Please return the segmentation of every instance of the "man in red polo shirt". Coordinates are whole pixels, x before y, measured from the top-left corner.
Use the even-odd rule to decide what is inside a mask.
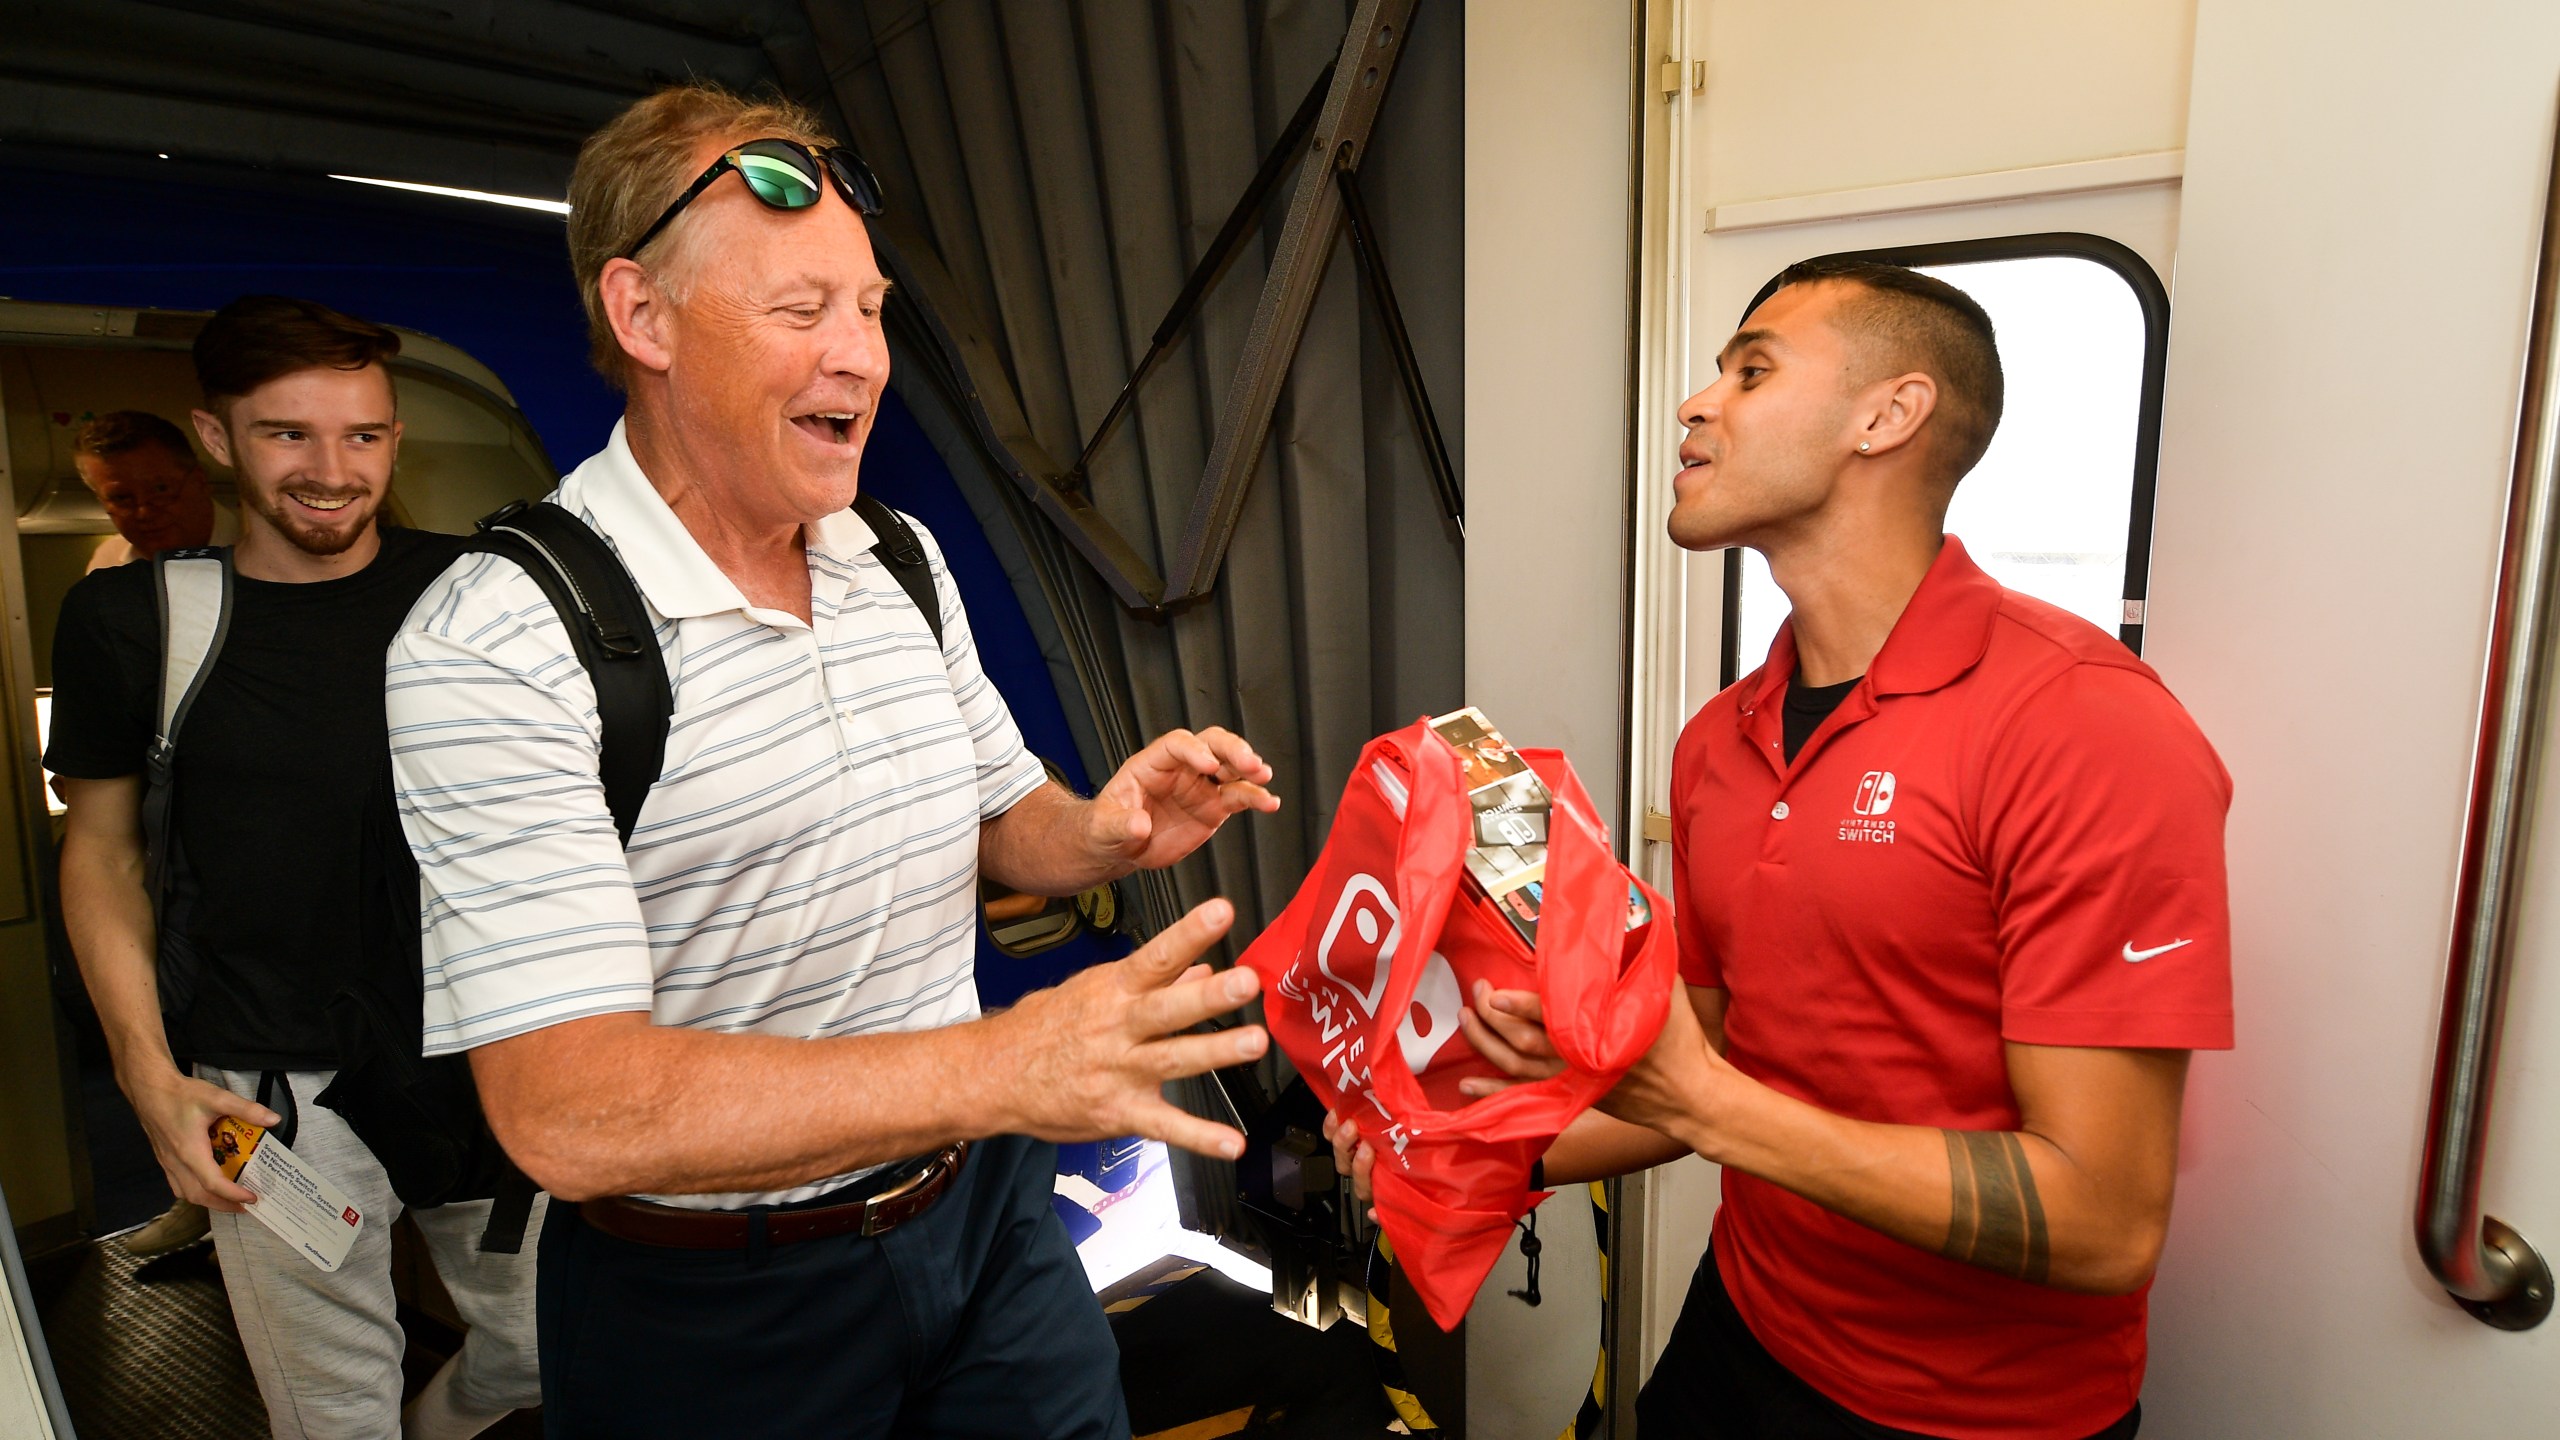
[[[1794,608],[1763,667],[1707,704],[1682,733],[1673,783],[1675,899],[1687,996],[1644,1063],[1545,1157],[1547,1184],[1628,1173],[1693,1151],[1723,1166],[1724,1203],[1680,1320],[1638,1404],[1644,1439],[1793,1440],[1922,1436],[1967,1440],[2120,1440],[2138,1428],[2147,1290],[2168,1223],[2188,1051],[2232,1044],[2223,832],[2230,782],[2209,745],[2154,673],[2102,630],[1990,580],[1941,527],[1954,487],[1987,449],[2001,412],[2001,375],[1989,317],[1963,292],[1904,268],[1812,261],[1792,269],[1721,352],[1719,380],[1689,401],[1670,534],[1683,547],[1759,549]],[[1478,1048],[1523,1079],[1554,1072],[1533,994],[1480,989],[1462,1022]]]

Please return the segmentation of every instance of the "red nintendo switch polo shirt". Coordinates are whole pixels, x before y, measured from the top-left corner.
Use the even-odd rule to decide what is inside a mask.
[[[1686,980],[1729,992],[1726,1058],[1762,1083],[1837,1114],[1877,1122],[1972,1130],[2015,1130],[2021,1117],[2006,1075],[2003,1042],[2080,1047],[2228,1048],[2233,1040],[2223,833],[2230,783],[2211,746],[2151,669],[2086,620],[1997,585],[1951,536],[1865,676],[1788,765],[1782,752],[1782,699],[1796,663],[1791,632],[1781,629],[1765,667],[1717,696],[1686,726],[1676,753],[1673,796],[1678,931]],[[1907,1245],[1728,1168],[1713,1243],[1723,1279],[1755,1336],[1789,1369],[1852,1411],[1887,1426],[1970,1440],[2077,1440],[2114,1422],[2136,1403],[2144,1369],[2147,1296],[2095,1297],[2021,1282]]]

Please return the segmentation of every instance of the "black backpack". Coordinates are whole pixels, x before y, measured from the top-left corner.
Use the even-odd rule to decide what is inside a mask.
[[[336,1078],[316,1099],[336,1111],[374,1154],[404,1204],[421,1207],[482,1198],[497,1199],[479,1248],[504,1254],[518,1251],[535,1187],[507,1157],[485,1123],[466,1055],[422,1056],[423,988],[417,866],[401,829],[387,756],[366,808],[361,843],[365,958],[328,1005],[341,1053]],[[576,515],[554,504],[517,501],[481,520],[465,553],[493,553],[517,562],[550,598],[595,689],[600,716],[599,775],[619,836],[627,844],[641,806],[660,774],[673,689],[643,598],[613,549]],[[200,623],[178,632],[189,652],[199,631],[211,630],[188,684],[172,687],[164,664],[161,734],[154,746],[144,809],[155,896],[180,913],[193,892],[167,820],[176,727],[219,649],[229,616],[229,556],[224,552],[188,552],[219,564],[222,597],[208,627]],[[944,625],[925,552],[902,517],[866,494],[852,507],[879,538],[872,551],[916,605],[939,645]],[[163,994],[191,992],[196,960],[173,925],[161,924]],[[163,637],[172,635],[170,578],[162,566]]]

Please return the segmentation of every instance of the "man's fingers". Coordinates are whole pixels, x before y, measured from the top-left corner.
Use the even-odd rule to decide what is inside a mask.
[[[281,1116],[267,1107],[218,1087],[207,1086],[211,1093],[210,1106],[220,1114],[227,1115],[264,1128],[273,1128],[281,1123]]]
[[[1242,780],[1267,783],[1272,777],[1272,769],[1243,738],[1224,728],[1214,726],[1201,731],[1197,737],[1218,763],[1218,767]]]
[[[1478,979],[1475,988],[1475,998],[1479,1007],[1493,1014],[1514,1017],[1543,1027],[1543,1003],[1537,992],[1529,990],[1495,990],[1488,981]]]
[[[164,1175],[177,1198],[223,1213],[238,1214],[254,1197],[249,1191],[223,1178],[218,1168],[212,1166],[209,1149],[201,1164],[185,1158],[175,1163],[163,1160]]]
[[[1124,981],[1135,990],[1160,990],[1173,983],[1215,942],[1225,935],[1235,919],[1232,905],[1221,898],[1214,898],[1198,906],[1119,963]]]
[[[284,1125],[285,1118],[251,1098],[188,1075],[177,1095],[180,1102],[197,1106],[184,1113],[182,1125],[189,1135],[201,1135],[212,1129],[212,1123],[225,1115],[248,1122],[262,1130],[274,1130],[275,1125]]]
[[[1329,1112],[1323,1122],[1323,1136],[1332,1147],[1337,1171],[1347,1176],[1353,1172],[1354,1152],[1359,1143],[1359,1134],[1355,1123],[1347,1120],[1339,1120]]]
[[[1323,1125],[1325,1137],[1332,1145],[1337,1172],[1351,1180],[1355,1198],[1365,1205],[1373,1198],[1371,1187],[1376,1152],[1361,1138],[1356,1122],[1327,1113]]]
[[[1221,762],[1216,752],[1196,734],[1179,734],[1169,737],[1168,753],[1181,768],[1203,776],[1214,777],[1220,773]]]
[[[1269,1048],[1267,1034],[1258,1026],[1241,1026],[1209,1034],[1174,1035],[1141,1047],[1156,1079],[1163,1081],[1181,1079],[1257,1059]]]
[[[1464,1007],[1495,1033],[1516,1053],[1542,1060],[1556,1059],[1559,1055],[1543,1025],[1504,1014],[1500,1010],[1480,1004],[1475,1007]]]
[[[254,1194],[223,1175],[213,1157],[208,1139],[199,1142],[194,1151],[179,1157],[179,1167],[169,1174],[173,1182],[183,1182],[181,1197],[227,1213],[239,1213],[242,1207],[254,1201]]]
[[[1461,1007],[1459,1019],[1462,1030],[1476,1050],[1505,1073],[1517,1079],[1530,1080],[1544,1079],[1561,1072],[1564,1067],[1561,1061],[1524,1054],[1510,1045],[1479,1018],[1472,1007]]]
[[[1141,1104],[1132,1117],[1134,1133],[1214,1158],[1231,1160],[1242,1156],[1244,1137],[1233,1128],[1194,1116],[1161,1099],[1152,1099]]]
[[[1202,981],[1175,985],[1142,997],[1130,1009],[1127,1020],[1134,1033],[1142,1037],[1169,1036],[1239,1009],[1260,991],[1260,975],[1240,965]]]
[[[1164,786],[1188,775],[1216,776],[1219,766],[1216,754],[1193,732],[1176,729],[1165,733],[1130,759],[1120,772],[1121,776],[1135,778],[1142,789],[1161,792]]]
[[[1276,812],[1280,807],[1280,799],[1260,784],[1240,780],[1222,784],[1217,791],[1221,817],[1249,809],[1269,813]]]
[[[198,1181],[199,1195],[195,1197],[195,1202],[209,1209],[230,1213],[244,1213],[245,1207],[256,1202],[254,1194],[235,1183],[221,1179],[218,1172],[213,1176]]]

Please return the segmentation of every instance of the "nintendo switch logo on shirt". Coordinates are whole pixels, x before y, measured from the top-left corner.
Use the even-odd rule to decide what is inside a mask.
[[[1897,779],[1892,771],[1869,771],[1862,777],[1851,803],[1855,818],[1845,820],[1838,829],[1837,838],[1845,843],[1893,844],[1895,840],[1895,821],[1881,818],[1891,809],[1897,794]]]
[[[1866,774],[1862,779],[1853,802],[1853,812],[1863,816],[1882,816],[1890,809],[1895,795],[1896,777],[1891,771],[1874,771]]]

